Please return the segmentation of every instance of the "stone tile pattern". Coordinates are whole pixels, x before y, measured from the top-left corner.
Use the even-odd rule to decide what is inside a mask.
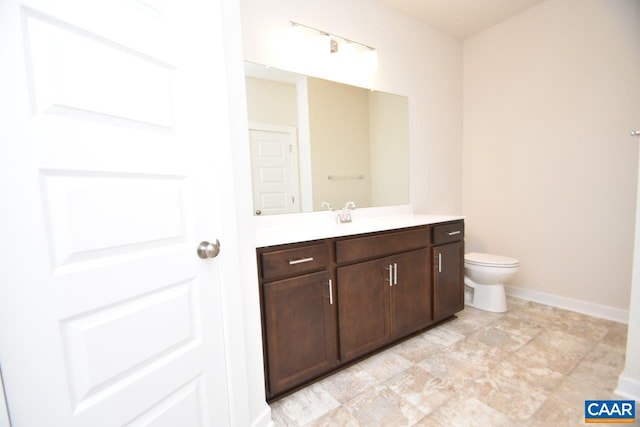
[[[274,403],[270,406],[275,426],[367,426],[434,426],[439,427],[462,426],[584,426],[584,399],[615,399],[613,392],[624,365],[627,325],[509,297],[507,312],[502,314],[491,313],[468,307],[453,320],[407,340]]]

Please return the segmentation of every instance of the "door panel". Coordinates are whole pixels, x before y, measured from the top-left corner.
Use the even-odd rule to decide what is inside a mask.
[[[45,170],[41,172],[42,190],[45,201],[45,212],[48,217],[47,230],[51,240],[54,269],[69,265],[111,256],[122,255],[184,243],[187,239],[186,220],[185,215],[190,213],[185,205],[185,180],[181,177],[174,177],[146,175],[110,174],[80,173]]]
[[[390,333],[389,304],[389,282],[385,280],[386,275],[385,268],[389,266],[382,260],[375,260],[338,268],[337,273],[339,320],[340,350],[342,362],[355,358],[383,345],[388,341]]]
[[[165,289],[84,315],[62,320],[61,325],[65,354],[68,364],[68,371],[73,384],[73,394],[77,404],[90,397],[125,379],[129,370],[133,367],[147,366],[179,350],[194,346],[198,334],[191,321],[194,311],[195,302],[193,293],[195,284],[191,281]],[[123,345],[123,337],[131,337],[126,344],[126,350],[115,354],[110,350]]]
[[[8,208],[0,212],[0,355],[9,410],[15,426],[46,425],[92,426],[113,425],[229,425],[229,416],[218,260],[198,260],[195,250],[201,240],[215,240],[215,222],[220,209],[209,171],[230,172],[229,165],[214,165],[219,144],[228,144],[228,108],[225,93],[225,70],[219,1],[133,1],[101,2],[93,0],[29,1],[0,1],[1,69],[0,96],[0,193]]]
[[[106,116],[168,128],[172,128],[171,77],[173,66],[117,44],[99,34],[82,32],[71,23],[62,21],[51,15],[44,15],[33,9],[27,9],[25,26],[28,43],[28,62],[36,112],[41,113],[75,116],[79,114],[86,118],[100,119]],[[119,64],[115,68],[110,64]]]
[[[202,410],[201,400],[203,397],[203,391],[202,382],[196,380],[189,383],[182,387],[174,393],[161,401],[140,416],[128,423],[127,427],[148,426],[166,426],[168,427],[182,425],[205,425],[206,415]]]
[[[457,312],[464,309],[464,242],[461,241],[433,248],[434,254],[434,279],[433,283],[434,289],[434,315],[436,320],[440,320]],[[440,261],[438,266],[438,257],[440,257]]]
[[[431,319],[431,290],[429,286],[429,249],[422,249],[394,256],[389,259],[389,263],[397,266],[397,281],[391,289],[391,308],[392,338],[399,338],[415,331],[427,325]]]
[[[326,271],[270,283],[264,285],[264,307],[269,369],[269,382],[271,395],[275,395],[327,371],[336,364],[336,345],[334,314],[328,291],[329,275]]]
[[[252,175],[254,198],[254,210],[260,210],[262,215],[300,212],[296,134],[294,128],[260,125],[253,125],[250,131],[250,138],[252,158]]]

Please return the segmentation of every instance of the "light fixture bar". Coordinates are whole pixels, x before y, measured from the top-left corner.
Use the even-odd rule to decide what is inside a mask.
[[[296,22],[290,21],[291,26],[298,26],[312,30],[331,38],[335,38],[364,47],[372,51],[376,50],[374,47],[355,41],[351,39],[324,31],[317,28]]]

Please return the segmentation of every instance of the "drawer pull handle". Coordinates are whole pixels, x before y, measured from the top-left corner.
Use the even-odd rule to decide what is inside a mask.
[[[394,270],[394,285],[396,285],[398,284],[397,275],[397,263],[395,263],[393,264]]]
[[[329,279],[328,284],[329,289],[329,293],[330,305],[333,305],[332,285],[332,281],[333,280]]]
[[[293,260],[289,260],[289,265],[294,265],[309,262],[313,261],[315,259],[312,257],[307,257],[309,258],[304,258]]]
[[[441,273],[442,271],[442,253],[438,253],[438,272]]]
[[[448,236],[452,236],[456,235],[461,234],[461,231],[460,230],[456,230],[456,231],[445,232]]]
[[[389,267],[384,269],[388,271],[388,279],[386,279],[384,280],[389,282],[389,286],[392,287],[394,283],[393,278],[393,266],[394,265],[390,264],[387,266]]]

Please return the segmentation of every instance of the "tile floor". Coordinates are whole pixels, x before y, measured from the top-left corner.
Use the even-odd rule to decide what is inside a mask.
[[[509,297],[507,313],[497,314],[469,308],[458,314],[458,318],[414,337],[276,402],[271,405],[274,426],[483,426],[584,426],[584,399],[612,399],[618,376],[624,367],[627,325]]]

